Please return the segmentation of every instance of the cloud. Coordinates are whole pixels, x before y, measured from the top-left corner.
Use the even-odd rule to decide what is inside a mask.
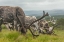
[[[58,1],[52,2],[46,1],[44,2],[29,2],[23,3],[26,5],[24,7],[27,11],[28,9],[31,10],[46,10],[59,9],[64,9],[64,8],[63,4],[64,6],[64,1]]]
[[[46,10],[59,9],[64,9],[64,0],[0,0],[0,6],[4,5],[2,6],[6,5],[4,6],[18,6],[23,8],[23,10]]]

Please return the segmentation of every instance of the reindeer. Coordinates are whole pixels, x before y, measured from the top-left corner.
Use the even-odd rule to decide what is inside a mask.
[[[50,28],[49,24],[49,21],[47,21],[44,19],[41,20],[39,20],[39,32],[45,34],[53,34],[54,33],[53,29],[55,29],[53,28],[57,26],[52,25]],[[50,17],[50,22],[52,22],[51,18]],[[44,13],[45,15],[45,12]]]
[[[0,24],[1,24],[0,27],[1,27],[2,24],[5,24],[5,25],[9,23],[12,23],[15,27],[17,32],[17,27],[18,17],[21,17],[20,21],[21,20],[23,21],[21,21],[24,26],[25,24],[24,20],[25,22],[25,14],[21,8],[20,7],[16,7],[6,6],[0,6],[0,16],[2,19],[0,20],[2,20]],[[0,30],[1,32],[2,28],[0,28]],[[14,23],[15,21],[15,25]]]
[[[47,21],[53,23],[51,24],[56,24],[56,21],[54,17],[51,17],[49,14],[50,20],[51,21]]]
[[[0,18],[1,16],[0,20],[1,18],[0,22],[1,21],[0,25],[1,23],[0,28],[0,32],[2,30],[1,25],[3,24],[12,23],[15,27],[17,32],[18,30],[17,24],[19,23],[20,25],[20,32],[24,34],[26,34],[27,27],[29,29],[33,36],[38,36],[34,34],[33,33],[30,28],[31,25],[40,20],[46,16],[48,16],[48,13],[45,14],[40,18],[34,21],[28,26],[26,26],[25,21],[25,14],[23,10],[21,9],[23,8],[17,7],[5,6],[0,6]],[[11,16],[13,17],[10,17]]]
[[[43,18],[42,17],[38,19],[35,16],[25,16],[25,24],[26,24],[26,26],[28,26],[29,28],[28,28],[30,31],[33,32],[32,35],[35,31],[40,31],[38,30],[39,29],[38,21]],[[18,24],[18,27],[21,28],[19,27],[20,26],[20,24]],[[45,14],[43,15],[44,18]],[[33,29],[33,31],[30,30]],[[48,14],[47,12],[46,14]],[[30,28],[32,28],[30,29]],[[44,11],[43,11],[44,12]],[[30,26],[31,25],[31,26]],[[30,26],[30,27],[29,26]],[[20,30],[19,31],[20,31]]]

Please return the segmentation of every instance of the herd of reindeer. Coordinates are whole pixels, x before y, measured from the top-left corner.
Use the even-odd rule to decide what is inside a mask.
[[[53,28],[54,30],[54,26],[49,26],[49,22],[53,23],[54,24],[57,22],[54,20],[54,16],[52,20],[50,15],[50,17],[50,21],[46,21],[45,17],[48,16],[49,16],[48,11],[46,14],[44,10],[43,12],[43,15],[38,19],[34,16],[26,16],[23,10],[21,9],[23,8],[18,7],[4,6],[0,6],[0,31],[1,33],[2,29],[1,25],[3,24],[10,30],[15,30],[21,32],[22,34],[26,34],[27,30],[29,30],[33,36],[39,36],[40,32],[42,34],[53,34],[54,33]]]

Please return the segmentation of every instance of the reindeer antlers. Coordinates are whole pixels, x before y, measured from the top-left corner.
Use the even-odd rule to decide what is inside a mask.
[[[48,11],[45,15],[45,11],[43,11],[43,16],[49,16]]]
[[[43,11],[43,16],[40,18],[32,22],[29,26],[29,27],[34,23],[40,20],[46,16],[49,16],[48,11],[45,15],[45,11]]]
[[[31,32],[33,36],[37,36],[39,35],[34,35],[31,30],[30,27],[32,24],[40,20],[46,16],[49,16],[48,11],[45,15],[45,11],[43,11],[43,16],[40,18],[32,22],[28,27]]]

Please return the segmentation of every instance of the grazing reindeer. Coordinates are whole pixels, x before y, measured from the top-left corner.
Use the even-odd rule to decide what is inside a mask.
[[[2,30],[1,26],[2,24],[13,23],[14,27],[15,26],[17,32],[18,30],[17,24],[19,23],[20,25],[20,32],[24,34],[26,34],[27,27],[29,29],[33,36],[37,36],[35,34],[34,35],[30,28],[31,25],[40,20],[46,16],[48,16],[48,13],[45,14],[40,18],[34,21],[28,26],[26,26],[25,21],[25,14],[23,10],[21,9],[23,8],[17,7],[5,6],[0,6],[0,32]]]
[[[54,17],[51,17],[49,14],[50,20],[51,21],[47,21],[53,23],[51,24],[56,24],[56,19],[55,21]]]
[[[44,19],[39,21],[39,28],[40,26],[39,30],[40,28],[40,33],[47,34],[51,34],[55,31],[53,31],[54,27],[57,27],[53,25],[51,27],[49,26],[49,21],[47,21]],[[54,21],[52,21],[50,18],[51,21],[50,22],[52,22],[54,24],[53,22],[56,22]],[[54,17],[53,19],[54,20]]]
[[[35,31],[33,31],[33,32],[31,31],[31,29],[29,28],[34,27],[32,29],[38,31],[39,28],[38,21],[46,16],[46,14],[48,14],[47,12],[46,14],[43,14],[43,17],[42,17],[38,19],[35,16],[32,16],[32,17],[31,16],[25,16],[25,24],[26,24],[26,26],[28,27],[29,30],[32,32],[33,35],[35,35],[33,34]],[[19,25],[18,25],[19,26]],[[19,28],[20,28],[20,27]]]
[[[1,27],[1,25],[4,24],[13,23],[13,26],[14,24],[17,32],[17,27],[18,17],[22,16],[21,17],[21,20],[23,21],[21,21],[24,26],[25,24],[24,20],[25,22],[25,15],[23,11],[20,7],[16,7],[6,6],[0,6],[0,18],[2,18],[1,21],[0,25],[1,24],[0,26]],[[1,30],[3,28],[1,28],[0,29],[1,32]],[[15,21],[15,25],[14,22],[14,20]]]
[[[47,13],[42,15],[44,16],[38,19],[34,16],[25,16],[25,23],[28,28],[32,33],[34,35],[33,33],[36,31],[38,31],[39,28],[38,21],[46,16],[46,14],[49,14]],[[35,31],[31,31],[31,29],[29,28],[34,27],[32,29]],[[21,25],[18,24],[19,29],[20,27],[19,26]]]

